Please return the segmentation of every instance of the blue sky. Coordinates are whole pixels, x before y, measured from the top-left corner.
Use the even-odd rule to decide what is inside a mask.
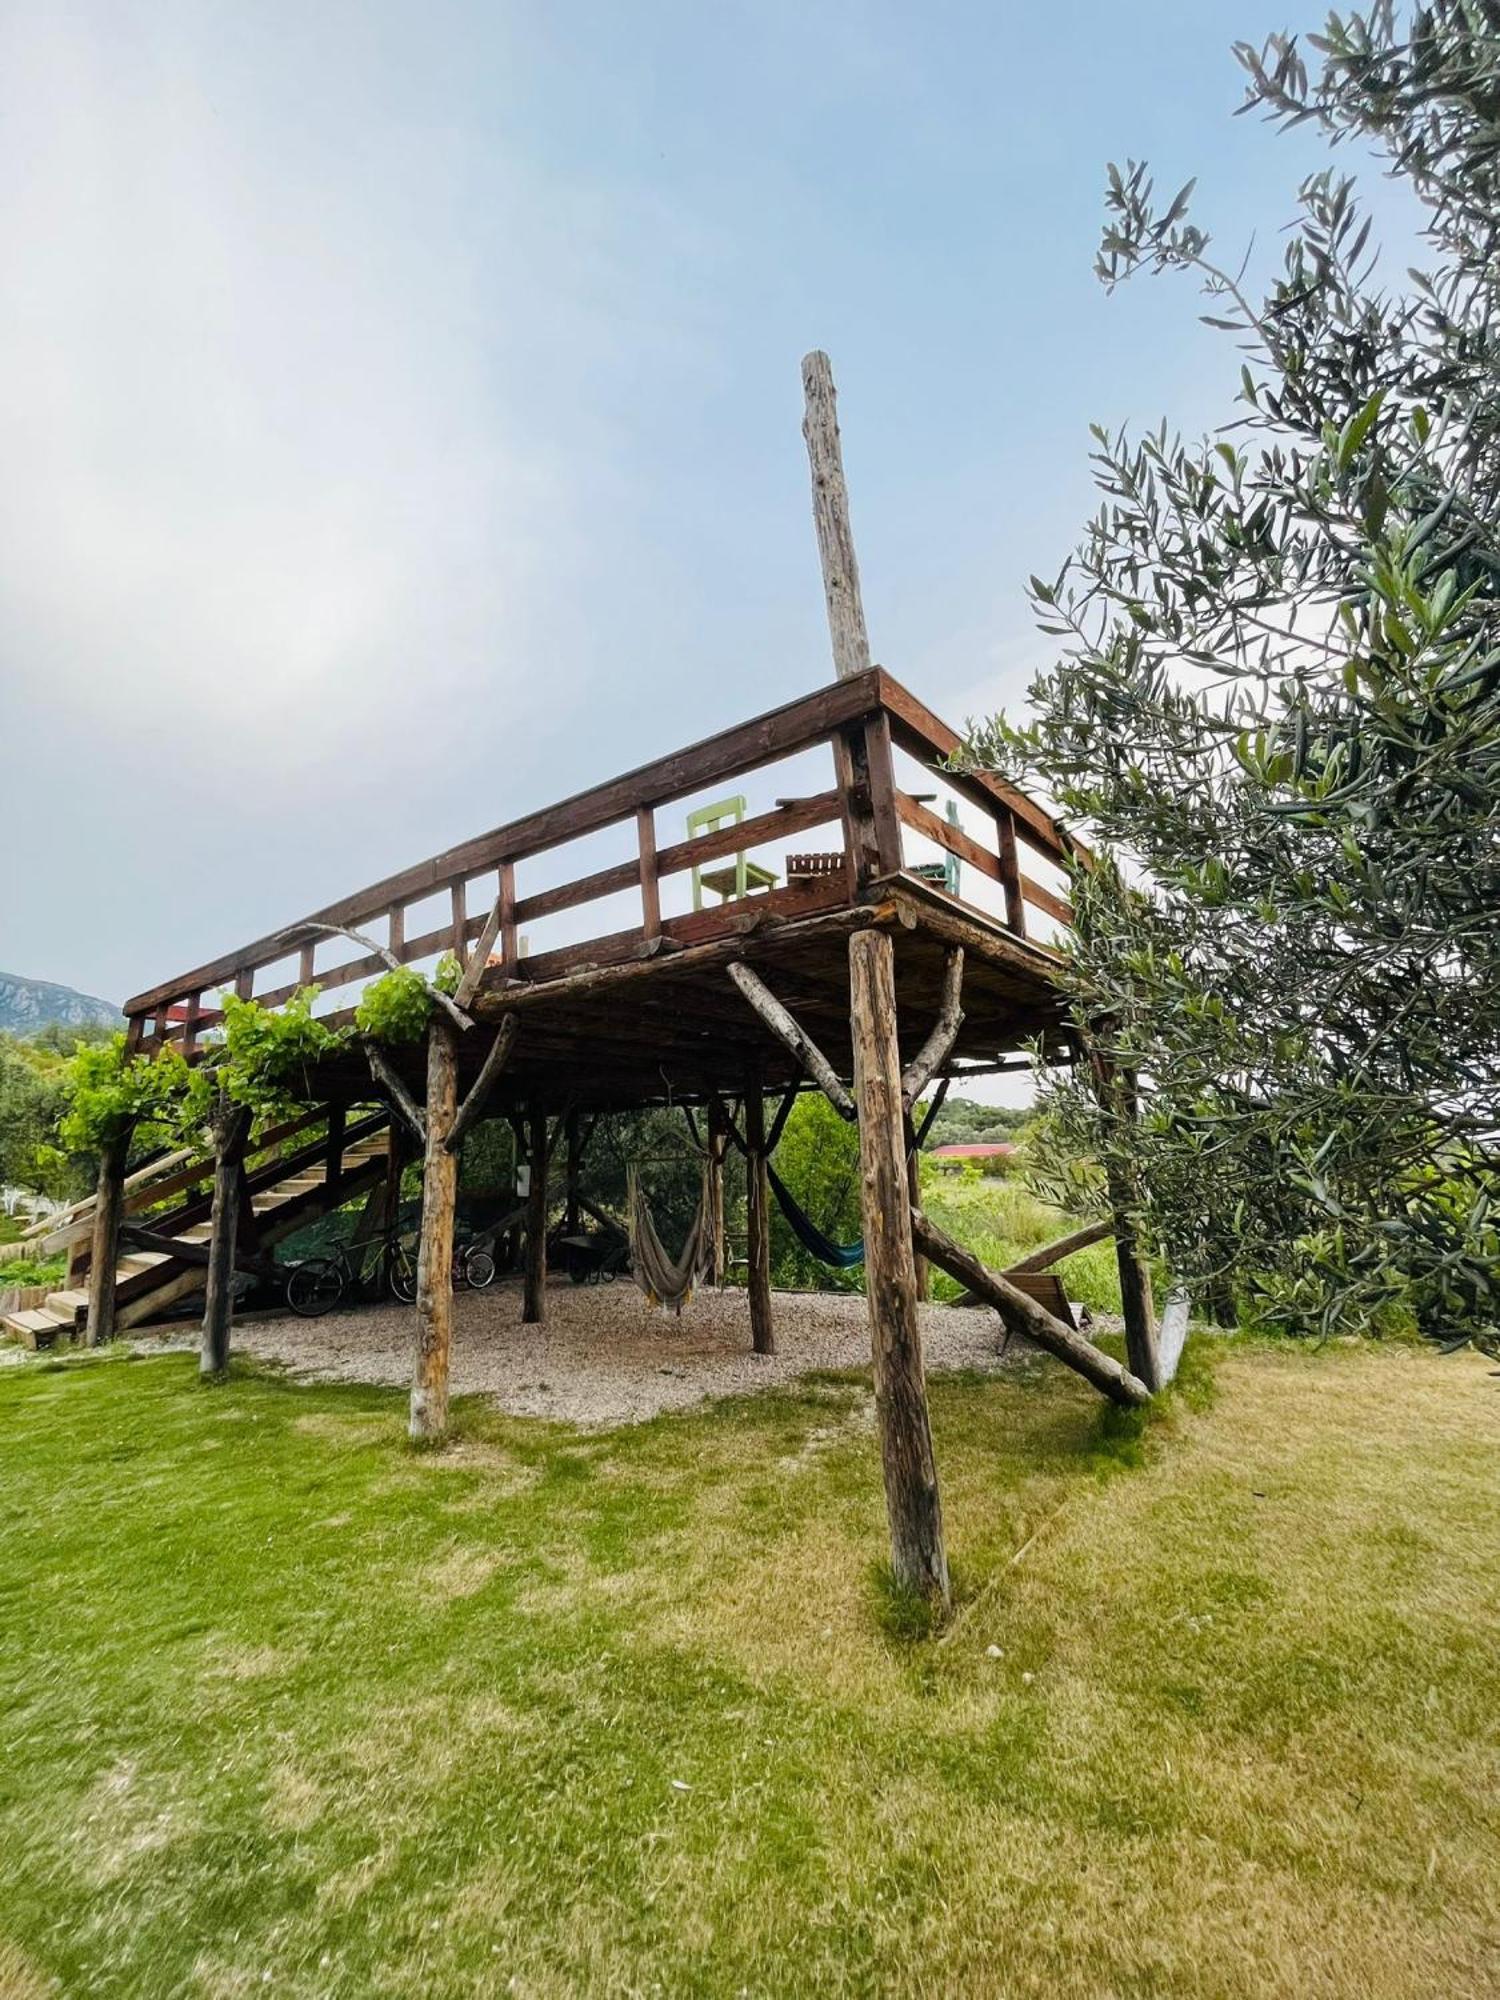
[[[452,841],[805,690],[831,677],[800,433],[800,355],[816,344],[833,355],[873,653],[949,718],[1019,700],[1047,645],[1032,632],[1023,579],[1057,567],[1090,510],[1087,423],[1169,419],[1193,431],[1226,416],[1239,364],[1181,282],[1141,282],[1110,299],[1091,277],[1106,160],[1146,155],[1167,183],[1199,175],[1197,213],[1228,246],[1271,240],[1317,147],[1240,118],[1231,40],[1316,22],[1283,4],[789,5],[65,5],[12,0],[0,23],[0,425],[0,625],[7,860],[0,966],[120,998]]]

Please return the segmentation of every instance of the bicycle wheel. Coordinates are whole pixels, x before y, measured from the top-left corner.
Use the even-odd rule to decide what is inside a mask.
[[[340,1265],[335,1260],[316,1258],[301,1262],[293,1268],[286,1281],[285,1293],[288,1306],[299,1316],[314,1317],[324,1314],[339,1303],[345,1292],[345,1277]]]
[[[496,1273],[495,1259],[488,1249],[478,1246],[468,1252],[464,1265],[467,1282],[471,1288],[482,1289],[493,1283]]]
[[[393,1250],[389,1273],[389,1282],[391,1290],[396,1299],[405,1304],[415,1303],[417,1284],[416,1262],[409,1249],[403,1245],[399,1245]]]

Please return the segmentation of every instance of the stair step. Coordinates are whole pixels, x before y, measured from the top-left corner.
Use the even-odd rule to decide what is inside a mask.
[[[10,1337],[33,1349],[51,1347],[63,1335],[71,1330],[71,1321],[61,1318],[42,1309],[30,1309],[8,1314],[0,1324]]]
[[[88,1306],[88,1294],[86,1290],[69,1288],[48,1294],[44,1302],[45,1309],[70,1318]]]
[[[122,1277],[135,1276],[164,1263],[170,1261],[164,1253],[141,1251],[132,1253],[121,1260],[117,1266],[117,1282]]]

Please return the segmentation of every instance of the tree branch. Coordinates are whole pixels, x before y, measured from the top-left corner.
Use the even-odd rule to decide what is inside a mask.
[[[933,1073],[950,1053],[964,1017],[960,1002],[964,957],[962,947],[952,947],[946,955],[942,996],[938,1018],[915,1058],[907,1067],[902,1078],[902,1093],[905,1106],[910,1109],[930,1081]]]
[[[461,1104],[446,1142],[447,1151],[457,1154],[467,1132],[478,1118],[513,1050],[519,1031],[519,1017],[512,1012],[503,1017],[475,1082]]]
[[[817,1084],[842,1117],[852,1122],[857,1115],[854,1101],[821,1051],[786,1008],[769,990],[754,971],[742,962],[733,962],[727,968],[730,978],[765,1025],[788,1049]]]
[[[388,1061],[383,1052],[374,1042],[364,1039],[363,1045],[372,1075],[385,1092],[393,1108],[403,1117],[420,1144],[425,1148],[427,1135],[425,1114],[416,1104],[399,1075]]]

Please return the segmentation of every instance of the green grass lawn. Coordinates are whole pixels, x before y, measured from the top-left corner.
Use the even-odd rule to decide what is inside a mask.
[[[34,1361],[0,1372],[0,1995],[945,1994],[1079,1996],[1473,1996],[1497,1991],[1500,1774],[1500,1401],[1481,1361],[1394,1349],[1286,1353],[1237,1345],[1193,1358],[1194,1387],[1139,1437],[1066,1373],[1040,1360],[1015,1377],[934,1382],[934,1427],[962,1603],[940,1640],[897,1637],[875,1579],[885,1533],[867,1384],[842,1377],[592,1436],[461,1405],[452,1449],[417,1455],[403,1442],[403,1398],[244,1374],[202,1389],[191,1356]]]

